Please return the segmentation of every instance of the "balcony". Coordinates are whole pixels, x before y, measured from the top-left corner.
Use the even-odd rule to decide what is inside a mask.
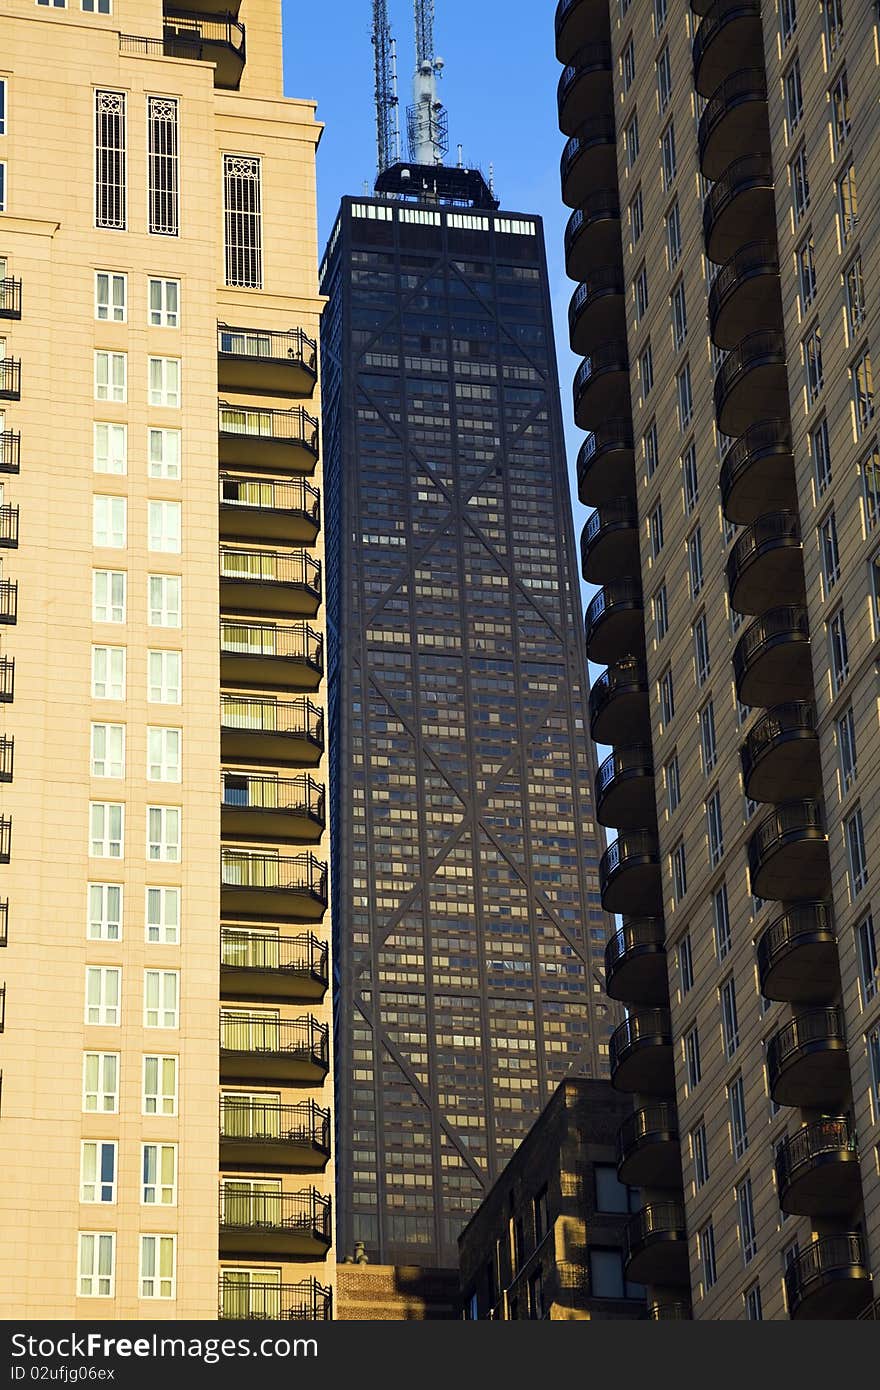
[[[272,853],[233,848],[221,849],[221,910],[224,916],[247,920],[267,918],[321,920],[328,905],[327,866],[308,852],[286,858]]]
[[[807,702],[798,702],[774,707],[758,720],[749,731],[740,752],[745,793],[754,801],[780,803],[791,798],[804,798],[819,795],[821,791],[821,768],[814,706]]]
[[[751,623],[738,642],[733,654],[733,667],[738,699],[746,705],[769,708],[778,704],[810,699],[813,693],[811,652],[807,611],[801,607],[773,608]]]
[[[566,273],[571,280],[584,281],[593,266],[611,264],[619,260],[621,249],[621,228],[619,198],[615,188],[606,188],[590,193],[569,217],[564,236],[564,244]]]
[[[0,318],[9,319],[20,319],[22,311],[22,280],[8,277],[0,278]]]
[[[719,428],[725,434],[737,437],[759,421],[769,418],[784,418],[789,412],[788,384],[784,340],[782,333],[767,331],[749,333],[723,360],[715,377],[714,389],[715,409]]]
[[[805,587],[799,518],[796,512],[765,513],[739,535],[729,553],[726,568],[731,607],[738,612],[755,615],[782,604],[797,605],[805,602]]]
[[[219,88],[238,90],[246,59],[245,27],[228,12],[213,19],[206,13],[164,9],[163,42],[165,55],[178,58],[201,60],[214,65],[214,85]]]
[[[14,698],[15,666],[15,658],[0,657],[0,703],[11,703]]]
[[[872,1301],[873,1289],[863,1237],[857,1231],[819,1237],[796,1256],[785,1271],[785,1286],[789,1314],[792,1319],[846,1320],[856,1318]]]
[[[743,244],[754,239],[770,241],[776,236],[776,219],[773,174],[771,160],[767,156],[748,154],[733,160],[710,190],[703,205],[703,230],[707,255],[714,263],[724,263]]]
[[[817,1216],[843,1216],[855,1211],[861,1197],[859,1154],[856,1136],[848,1117],[828,1118],[806,1125],[784,1140],[777,1150],[775,1166],[780,1208],[790,1215]]]
[[[752,893],[757,897],[782,901],[824,898],[830,890],[830,863],[827,837],[819,801],[803,799],[786,801],[761,821],[749,839],[747,849]]]
[[[285,552],[247,549],[220,545],[220,605],[227,610],[290,615],[315,616],[321,604],[321,562],[304,550]]]
[[[287,625],[274,625],[223,618],[220,625],[220,661],[221,681],[225,684],[317,690],[324,670],[324,642],[322,634],[303,622]]]
[[[758,939],[756,949],[761,992],[766,998],[797,1004],[826,1003],[833,999],[839,987],[837,942],[831,905],[823,902],[797,904],[773,920]]]
[[[0,548],[16,548],[19,543],[19,509],[18,505],[2,504],[0,508]]]
[[[290,1104],[257,1101],[253,1096],[225,1093],[220,1100],[219,1142],[221,1166],[259,1169],[297,1169],[321,1171],[326,1167],[331,1147],[330,1110],[322,1108],[313,1100]]]
[[[630,737],[644,743],[650,740],[651,724],[646,669],[634,656],[619,661],[601,674],[592,684],[589,697],[590,734],[594,742],[612,745],[625,743]]]
[[[719,481],[723,511],[729,520],[739,525],[747,525],[766,513],[774,511],[797,511],[798,502],[791,434],[788,422],[781,420],[765,420],[751,427],[727,449],[722,462]]]
[[[322,1083],[329,1071],[328,1027],[309,1015],[296,1019],[283,1019],[260,1012],[254,1013],[238,1010],[220,1010],[220,1076],[223,1081],[251,1081],[261,1083]]]
[[[606,585],[593,597],[586,610],[585,621],[586,642],[589,659],[595,663],[608,665],[635,652],[642,652],[644,645],[644,616],[642,595],[639,579],[623,578]]]
[[[1,815],[0,818],[0,864],[9,864],[11,861],[11,850],[12,816]]]
[[[605,948],[606,993],[611,998],[635,1005],[665,1005],[668,1001],[667,961],[663,917],[627,919],[609,940]]]
[[[718,179],[732,161],[744,150],[770,157],[770,142],[766,79],[762,66],[738,70],[727,77],[711,95],[702,114],[698,129],[698,144],[701,169],[704,176],[712,180]]]
[[[14,736],[4,734],[0,739],[0,783],[9,783],[13,782],[14,762]]]
[[[313,1189],[297,1192],[254,1190],[249,1182],[221,1181],[219,1208],[219,1247],[221,1257],[242,1256],[268,1256],[290,1260],[323,1257],[331,1243],[330,1199]]]
[[[580,448],[577,459],[578,496],[585,506],[598,506],[624,495],[631,499],[635,499],[634,445],[630,420],[622,418],[605,420],[601,426],[589,433]]]
[[[240,999],[282,999],[317,1003],[324,998],[329,984],[327,945],[310,932],[291,937],[283,937],[271,931],[223,927],[220,936],[220,991],[222,996]]]
[[[706,12],[696,32],[692,50],[694,85],[701,95],[709,97],[727,77],[742,68],[764,66],[764,50],[761,17],[761,0],[717,0]]]
[[[330,1320],[332,1315],[332,1291],[313,1278],[290,1284],[272,1283],[270,1273],[255,1276],[246,1271],[231,1271],[221,1275],[219,1282],[218,1320],[227,1321],[319,1321]]]
[[[781,330],[783,322],[778,255],[775,243],[755,241],[742,246],[718,271],[713,280],[708,299],[709,334],[719,347],[732,349],[751,332],[766,330]]]
[[[624,1229],[623,1250],[626,1279],[638,1283],[657,1285],[687,1284],[689,1280],[689,1264],[687,1234],[683,1208],[678,1203],[663,1202],[647,1204],[628,1221]]]
[[[5,579],[0,581],[0,623],[11,625],[17,623],[18,593],[18,582]]]
[[[555,19],[556,55],[560,62],[569,63],[583,44],[601,39],[607,39],[609,30],[608,0],[559,0],[556,10]]]
[[[771,1098],[779,1105],[814,1109],[839,1106],[848,1094],[850,1076],[842,1012],[836,1006],[806,1011],[797,1015],[771,1037],[767,1044],[767,1067]]]
[[[570,208],[579,207],[588,195],[598,188],[604,188],[615,183],[617,172],[617,158],[615,124],[612,114],[588,117],[568,141],[561,156],[560,169],[563,202]]]
[[[682,1180],[681,1154],[678,1121],[675,1105],[667,1103],[658,1103],[635,1111],[624,1120],[618,1133],[617,1144],[619,1181],[627,1185],[646,1188],[680,1187]]]
[[[612,68],[611,49],[609,42],[593,42],[585,45],[576,52],[560,76],[557,91],[558,124],[564,134],[572,136],[593,112],[609,110],[612,98],[611,75]]]
[[[316,841],[320,839],[326,824],[325,788],[308,774],[285,778],[234,771],[224,771],[222,775],[221,816],[221,834],[235,838],[254,838],[265,841],[301,840]]]
[[[682,1301],[676,1302],[663,1301],[665,1302],[656,1302],[649,1305],[647,1316],[649,1320],[671,1320],[675,1321],[682,1320],[692,1320],[692,1310],[690,1304]]]
[[[610,417],[620,418],[630,407],[628,350],[624,340],[609,342],[584,360],[576,373],[573,384],[573,403],[575,420],[579,428],[586,430]]]
[[[0,434],[0,473],[18,474],[20,470],[20,457],[21,435],[19,431],[3,430]]]
[[[654,794],[654,771],[651,745],[627,745],[616,749],[602,763],[597,770],[595,786],[596,796],[596,817],[600,824],[626,830],[656,826],[656,812]]]
[[[649,1095],[674,1095],[674,1066],[671,1024],[669,1010],[664,1008],[643,1010],[631,1015],[616,1028],[610,1039],[609,1048],[612,1085],[618,1090],[630,1093],[643,1092]]]
[[[322,711],[307,698],[300,697],[292,701],[281,701],[266,697],[248,697],[236,695],[221,695],[221,754],[225,761],[235,762],[250,761],[272,765],[291,763],[313,765],[319,763],[324,747],[324,719]]]
[[[600,860],[599,873],[602,907],[609,912],[637,916],[658,917],[662,915],[663,906],[658,843],[656,834],[646,830],[623,832],[607,849]]]
[[[286,409],[252,408],[234,405],[221,401],[218,406],[219,460],[221,466],[236,464],[282,471],[288,469],[299,473],[312,474],[316,466],[319,450],[319,422],[301,406]]]
[[[637,518],[635,504],[626,497],[619,497],[601,505],[588,519],[581,535],[581,559],[584,578],[591,583],[600,583],[622,574],[638,574],[640,561]]]
[[[286,544],[301,543],[313,545],[320,528],[320,493],[302,477],[286,481],[261,481],[248,476],[220,473],[220,533],[222,537]]]
[[[612,337],[618,337],[625,328],[623,279],[620,267],[613,265],[596,266],[575,290],[569,303],[568,318],[570,344],[573,352],[583,355],[599,348]]]
[[[8,898],[0,900],[0,948],[6,948],[8,944],[9,901]]]
[[[281,331],[236,327],[220,323],[218,327],[218,385],[221,390],[277,396],[310,396],[314,389],[318,374],[317,344],[300,329]]]
[[[21,394],[21,360],[12,358],[2,358],[0,362],[0,400],[20,400]]]

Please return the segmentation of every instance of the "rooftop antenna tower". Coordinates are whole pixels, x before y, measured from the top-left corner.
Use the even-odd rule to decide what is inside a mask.
[[[437,84],[444,66],[443,60],[434,54],[434,0],[414,0],[416,65],[413,81],[413,105],[409,107],[407,113],[409,156],[414,163],[424,165],[442,165],[448,150],[448,124],[447,113],[437,94]]]
[[[377,147],[377,166],[379,174],[400,161],[399,106],[397,79],[396,48],[391,31],[386,0],[373,0],[373,20],[372,41],[374,48],[375,92]]]

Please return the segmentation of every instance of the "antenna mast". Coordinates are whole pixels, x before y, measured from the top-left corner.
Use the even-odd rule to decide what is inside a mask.
[[[443,70],[443,60],[434,54],[434,0],[414,0],[416,66],[413,82],[413,105],[407,110],[409,155],[414,163],[426,165],[441,165],[448,151],[448,114],[437,96],[437,82]]]
[[[387,0],[373,0],[373,22],[372,41],[374,48],[375,92],[377,147],[378,174],[400,161],[400,142],[398,112],[399,103],[397,85],[396,49],[388,17]]]

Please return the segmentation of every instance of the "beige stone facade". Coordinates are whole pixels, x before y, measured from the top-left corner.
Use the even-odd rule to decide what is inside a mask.
[[[341,1261],[337,1271],[338,1289],[336,1318],[342,1321],[406,1321],[451,1320],[459,1317],[459,1299],[458,1270],[409,1266],[387,1266],[364,1263],[349,1263],[347,1259]]]

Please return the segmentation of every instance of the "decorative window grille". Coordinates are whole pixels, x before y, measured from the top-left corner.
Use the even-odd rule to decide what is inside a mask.
[[[125,230],[127,225],[126,211],[127,150],[126,145],[126,93],[103,90],[95,91],[95,221],[98,228]]]
[[[152,96],[147,101],[148,159],[148,231],[153,234],[167,236],[179,236],[179,153],[178,100],[171,98]]]
[[[224,198],[225,284],[232,286],[262,288],[263,280],[262,245],[261,162],[258,157],[225,155],[223,160]]]

